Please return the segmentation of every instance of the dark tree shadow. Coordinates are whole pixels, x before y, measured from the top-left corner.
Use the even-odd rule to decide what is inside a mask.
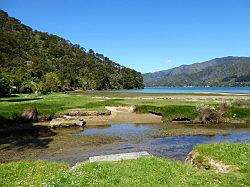
[[[57,134],[48,127],[40,126],[34,126],[31,124],[21,124],[26,126],[25,127],[19,128],[14,128],[14,127],[7,129],[1,129],[0,132],[0,145],[5,145],[0,148],[1,152],[2,151],[14,148],[18,148],[18,150],[21,150],[27,148],[35,148],[39,149],[43,148],[47,148],[49,143],[53,140],[53,136]]]
[[[19,97],[19,95],[11,94],[12,95],[2,96],[0,98],[14,98]]]
[[[4,100],[0,100],[0,102],[17,102],[30,101],[36,100],[40,100],[43,98],[24,98],[20,99],[14,99]]]

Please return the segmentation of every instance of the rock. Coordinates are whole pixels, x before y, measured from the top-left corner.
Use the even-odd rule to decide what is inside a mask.
[[[38,118],[37,117],[38,113],[36,108],[34,107],[28,107],[26,108],[25,108],[21,116],[21,120],[24,122],[37,122]]]
[[[124,160],[137,159],[141,157],[151,156],[150,155],[148,152],[144,151],[140,152],[136,152],[126,153],[116,154],[106,155],[94,156],[89,158],[89,162],[105,162],[110,161],[108,162],[120,161]]]
[[[50,127],[54,128],[61,127],[74,127],[79,126],[81,127],[87,123],[82,119],[78,119],[74,117],[70,116],[62,116],[64,117],[56,118],[50,121]]]
[[[40,122],[51,121],[53,118],[53,116],[49,116],[51,115],[47,116],[38,116],[38,120],[36,121]]]

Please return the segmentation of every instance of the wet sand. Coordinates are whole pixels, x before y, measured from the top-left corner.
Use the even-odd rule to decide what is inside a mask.
[[[106,107],[107,110],[111,111],[111,115],[107,116],[86,116],[82,117],[86,122],[86,126],[94,126],[112,124],[120,124],[137,123],[141,123],[139,124],[146,123],[162,123],[162,118],[163,117],[152,114],[137,114],[134,112],[134,108],[133,106],[130,106],[126,107]]]

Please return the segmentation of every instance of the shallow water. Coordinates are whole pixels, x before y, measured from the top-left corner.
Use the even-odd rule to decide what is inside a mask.
[[[81,132],[80,133],[80,134],[87,135],[109,135],[121,137],[122,139],[130,141],[135,141],[139,138],[142,137],[146,138],[148,135],[158,129],[156,125],[136,124],[114,124],[112,125],[101,128],[98,127],[94,128],[87,128]]]
[[[156,137],[152,136],[152,133],[154,133],[161,129],[164,125],[156,124],[115,124],[102,128],[86,128],[77,135],[111,135],[120,137],[126,142],[112,147],[107,147],[99,149],[92,153],[85,154],[81,154],[82,158],[86,158],[93,155],[112,154],[126,152],[142,151],[146,151],[153,155],[158,156],[172,158],[170,159],[184,160],[189,152],[198,144],[210,143],[221,142],[250,142],[250,131],[247,127],[245,131],[237,131],[237,128],[233,132],[226,135],[216,135],[212,136],[204,135],[180,136]]]

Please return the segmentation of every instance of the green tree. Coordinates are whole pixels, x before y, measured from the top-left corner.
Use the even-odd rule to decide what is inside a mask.
[[[47,88],[51,91],[56,92],[54,91],[59,91],[60,89],[61,82],[60,81],[56,73],[52,72],[48,73],[45,76],[45,84]]]

